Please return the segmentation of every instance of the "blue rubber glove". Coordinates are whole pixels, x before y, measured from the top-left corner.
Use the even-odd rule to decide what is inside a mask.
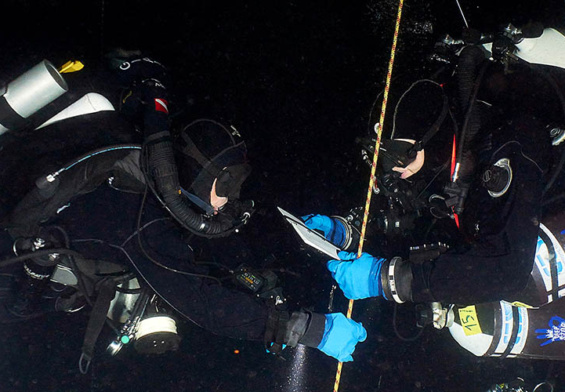
[[[380,278],[380,274],[383,263],[386,260],[382,258],[378,259],[367,253],[363,253],[359,259],[356,253],[342,251],[338,253],[339,260],[331,260],[327,262],[327,267],[347,298],[355,300],[372,297],[382,296],[382,290]]]
[[[354,361],[351,355],[354,351],[357,343],[365,341],[367,333],[362,324],[347,318],[341,313],[334,313],[330,314],[326,314],[326,320],[323,338],[317,348],[326,354],[335,358],[341,362]]]
[[[338,220],[324,215],[315,214],[312,214],[301,217],[307,227],[312,230],[319,230],[323,232],[326,239],[336,246],[341,248],[345,244],[346,238],[346,229],[342,223]]]

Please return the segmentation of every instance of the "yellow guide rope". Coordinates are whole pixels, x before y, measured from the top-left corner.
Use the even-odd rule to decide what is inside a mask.
[[[391,53],[382,104],[379,122],[376,126],[377,130],[377,136],[374,153],[366,202],[357,256],[360,257],[362,253],[368,219],[372,193],[376,178],[375,177],[376,168],[380,147],[380,143],[384,121],[393,68],[402,12],[404,0],[399,0],[399,3]],[[334,386],[334,392],[338,392],[341,375],[343,362],[339,362],[338,364]],[[350,300],[348,307],[347,318],[351,318],[354,300]]]

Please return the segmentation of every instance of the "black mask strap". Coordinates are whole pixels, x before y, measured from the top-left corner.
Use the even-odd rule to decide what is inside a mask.
[[[449,105],[447,96],[444,93],[443,98],[443,103],[442,110],[440,114],[434,123],[430,128],[424,135],[421,140],[416,142],[407,154],[409,158],[414,159],[417,152],[422,150],[425,146],[433,137],[438,132],[446,117],[449,111]]]
[[[193,158],[214,177],[217,177],[221,171],[221,168],[216,167],[210,160],[205,157],[186,133],[182,133],[182,138],[186,143],[186,147],[182,149],[183,153]]]
[[[204,211],[204,212],[207,216],[211,216],[214,215],[214,209],[211,205],[194,194],[189,192],[183,188],[181,187],[181,191],[182,195],[186,196],[190,201]]]

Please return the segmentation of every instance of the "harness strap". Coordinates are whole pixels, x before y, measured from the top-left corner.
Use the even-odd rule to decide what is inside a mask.
[[[503,353],[501,354],[500,358],[507,358],[511,353],[517,341],[517,337],[519,328],[520,327],[519,322],[519,308],[514,306],[512,308],[513,326],[511,335],[507,346]]]
[[[409,152],[409,156],[412,154],[414,157],[416,152],[421,151],[439,130],[445,119],[449,111],[449,102],[446,95],[444,93],[443,98],[443,102],[442,109],[439,116],[428,131],[424,135],[421,140],[416,142]]]
[[[0,98],[0,124],[4,126],[9,129],[21,129],[30,126],[31,122],[17,113],[11,106],[6,99],[3,94]]]
[[[100,283],[98,294],[96,301],[91,312],[91,315],[86,330],[82,348],[81,362],[83,358],[88,363],[90,363],[94,355],[95,345],[105,323],[110,304],[115,295],[116,289],[116,282],[111,278],[105,278]],[[87,370],[88,366],[84,369]]]
[[[190,137],[184,133],[182,135],[183,140],[186,142],[186,147],[181,151],[185,154],[191,157],[197,161],[204,169],[210,173],[215,177],[218,176],[222,169],[217,167],[214,163],[207,159],[194,143]]]

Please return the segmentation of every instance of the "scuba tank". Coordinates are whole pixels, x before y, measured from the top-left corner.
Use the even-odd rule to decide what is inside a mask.
[[[565,340],[565,319],[560,316],[565,316],[565,300],[561,299],[538,309],[513,306],[509,303],[504,301],[468,306],[455,306],[449,310],[453,312],[454,322],[448,329],[454,339],[465,349],[478,356],[509,358],[565,360],[565,351],[563,347]]]
[[[544,28],[538,25],[534,25],[524,29],[519,29],[510,24],[504,28],[503,36],[508,39],[507,42],[501,43],[496,42],[492,43],[488,42],[483,45],[486,50],[494,54],[498,53],[507,56],[515,57],[532,64],[536,64],[553,66],[561,68],[565,68],[565,35],[556,29],[550,28]],[[510,50],[512,46],[514,50]],[[502,46],[505,49],[501,50]]]
[[[53,110],[42,117],[49,118],[43,122],[38,116],[31,117],[37,112],[45,108],[68,91],[68,85],[60,72],[55,67],[49,60],[42,60],[41,62],[8,84],[0,87],[0,135],[10,131],[17,131],[28,128],[32,128],[36,130],[43,128],[51,124],[70,118],[103,111],[115,111],[114,107],[110,101],[101,94],[90,92],[55,114]]]
[[[68,89],[67,83],[51,62],[44,60],[2,88],[0,99],[0,135],[10,130],[16,130],[24,128],[28,125],[28,118],[39,110],[47,105],[65,93]]]
[[[116,294],[110,304],[107,315],[110,320],[120,323],[121,327],[114,341],[109,344],[106,350],[110,355],[115,355],[125,346],[132,343],[137,352],[145,354],[161,354],[167,351],[177,350],[181,339],[177,332],[176,320],[169,313],[167,307],[163,306],[159,297],[147,289],[140,286],[138,279],[135,277],[117,286]]]
[[[509,300],[468,306],[454,305],[447,309],[445,323],[454,339],[464,348],[477,356],[483,356],[505,358],[515,358],[565,360],[565,270],[565,253],[563,248],[565,232],[551,230],[545,225],[541,223],[534,265],[528,283],[522,292]],[[554,228],[554,223],[561,221],[562,213],[545,222],[548,226]]]
[[[443,305],[436,303],[432,304],[429,311],[421,318],[433,319],[433,324],[437,329],[448,328],[451,335],[464,349],[477,356],[507,358],[565,360],[565,250],[565,214],[560,212],[542,220],[540,225],[534,262],[530,276],[525,288],[519,293],[503,301],[469,305]],[[523,61],[533,64],[548,65],[565,69],[565,37],[558,30],[541,28],[536,31],[522,31],[509,24],[503,33],[495,38],[492,44],[477,40],[474,44],[481,44],[495,59],[500,61],[506,66],[516,62]],[[553,145],[557,145],[561,141],[559,133],[552,131]]]

